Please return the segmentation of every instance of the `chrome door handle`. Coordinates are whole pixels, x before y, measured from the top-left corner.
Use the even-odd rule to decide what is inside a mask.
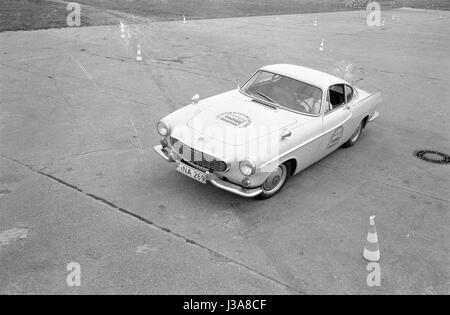
[[[292,135],[291,131],[287,130],[289,129],[284,129],[282,132],[281,136],[281,140],[283,140],[291,136]]]

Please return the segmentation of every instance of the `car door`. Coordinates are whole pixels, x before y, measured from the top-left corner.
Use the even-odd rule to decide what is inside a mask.
[[[346,128],[351,117],[352,111],[349,102],[351,102],[351,94],[348,89],[349,87],[344,84],[337,84],[329,87],[323,115],[323,134],[321,144],[321,149],[319,153],[320,159],[341,146],[345,139],[345,135],[348,134]]]
[[[285,149],[292,154],[284,156],[284,160],[287,160],[291,158],[295,158],[297,162],[296,174],[297,173],[314,163],[321,146],[322,137],[320,136],[322,132],[322,120],[320,116],[313,117],[302,117],[305,122],[300,123],[298,127],[292,130],[292,142],[288,145],[291,147]],[[284,146],[282,142],[280,147]]]

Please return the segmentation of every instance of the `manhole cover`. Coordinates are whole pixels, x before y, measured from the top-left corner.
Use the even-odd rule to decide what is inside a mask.
[[[435,151],[427,150],[421,150],[415,152],[415,155],[419,158],[425,161],[438,164],[449,164],[450,162],[450,156],[444,153]]]

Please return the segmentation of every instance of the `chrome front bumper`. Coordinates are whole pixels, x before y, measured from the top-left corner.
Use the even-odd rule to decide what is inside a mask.
[[[168,162],[175,162],[175,161],[172,154],[168,152],[161,146],[163,145],[158,145],[154,147],[154,149],[162,158]]]
[[[232,183],[223,180],[216,176],[214,173],[206,172],[206,177],[208,182],[212,184],[212,185],[221,189],[246,198],[252,198],[258,196],[262,192],[262,188],[254,188],[248,189]],[[175,162],[175,157],[161,146],[163,145],[158,145],[153,148],[162,158],[168,162]]]
[[[213,185],[219,188],[224,190],[246,198],[252,198],[257,196],[262,193],[262,189],[260,188],[256,188],[248,189],[234,184],[226,181],[222,180],[215,175],[211,173],[207,172],[207,180]]]

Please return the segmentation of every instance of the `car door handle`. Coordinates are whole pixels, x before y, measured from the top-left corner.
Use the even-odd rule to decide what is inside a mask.
[[[284,129],[281,134],[281,140],[283,140],[291,136],[292,135],[291,131],[287,130],[289,129]]]

